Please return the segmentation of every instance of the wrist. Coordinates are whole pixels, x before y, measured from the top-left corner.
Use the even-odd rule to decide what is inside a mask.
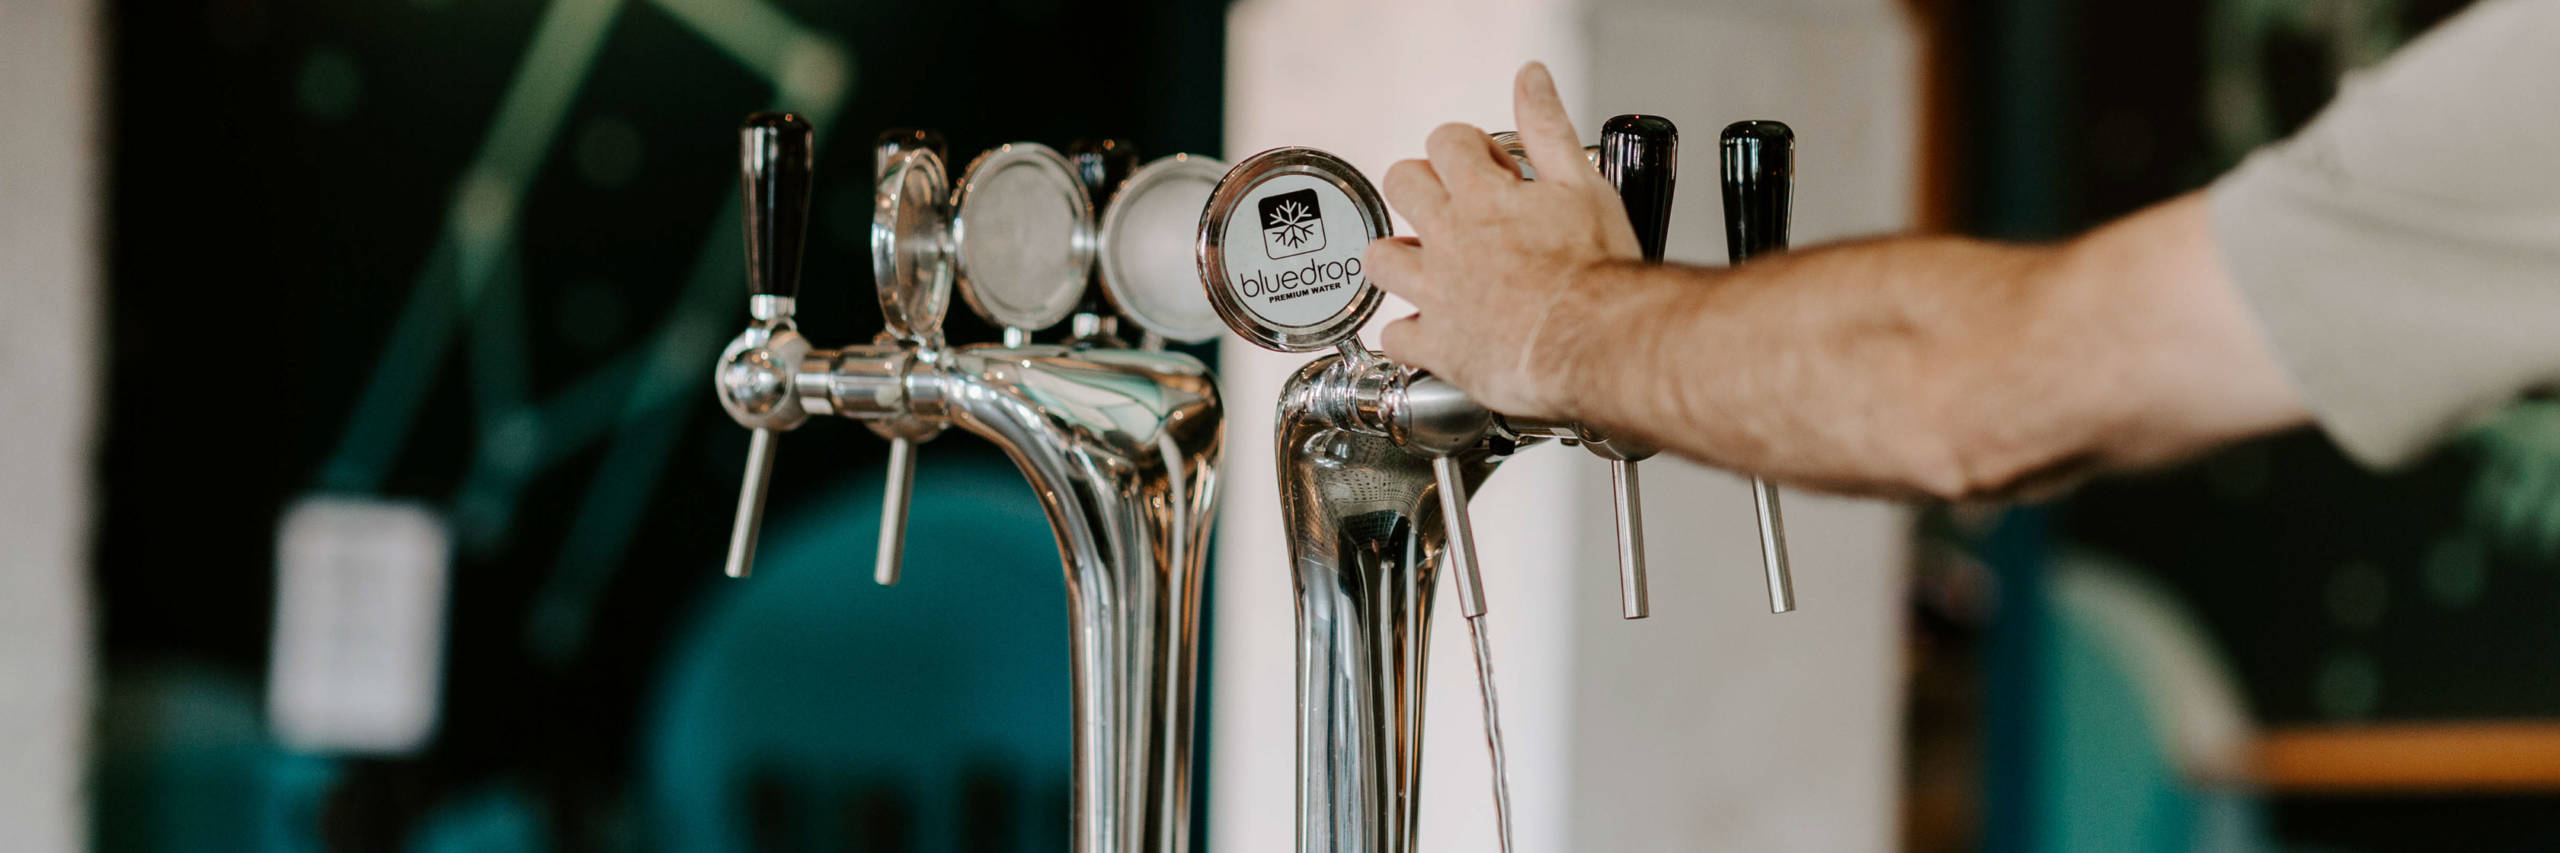
[[[1603,426],[1613,426],[1630,396],[1645,393],[1643,376],[1660,372],[1660,361],[1651,355],[1660,351],[1662,331],[1679,312],[1678,288],[1666,287],[1654,276],[1643,275],[1648,266],[1634,261],[1612,260],[1590,264],[1573,273],[1564,298],[1551,311],[1548,339],[1537,346],[1554,357],[1557,418]]]

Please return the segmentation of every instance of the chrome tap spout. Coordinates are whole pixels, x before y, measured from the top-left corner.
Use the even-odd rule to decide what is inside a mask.
[[[1341,391],[1365,371],[1336,355],[1306,364],[1283,386],[1277,442],[1283,511],[1296,593],[1298,848],[1302,853],[1408,853],[1417,839],[1425,666],[1435,585],[1447,542],[1431,457],[1409,449],[1384,432],[1345,422]],[[1470,492],[1492,472],[1501,458],[1477,449],[1458,455]]]

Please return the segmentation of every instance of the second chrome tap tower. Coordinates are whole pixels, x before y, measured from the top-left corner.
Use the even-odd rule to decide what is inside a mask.
[[[751,322],[720,357],[713,380],[721,405],[753,435],[726,567],[731,577],[749,575],[778,437],[817,414],[858,420],[892,443],[880,541],[870,569],[883,586],[897,582],[908,496],[919,446],[954,427],[998,445],[1014,462],[1042,501],[1061,555],[1070,617],[1073,718],[1072,849],[1084,853],[1180,853],[1188,848],[1201,577],[1222,449],[1222,408],[1212,375],[1197,359],[1161,348],[1161,339],[1203,341],[1217,330],[1200,301],[1187,253],[1145,250],[1169,242],[1144,233],[1168,227],[1149,210],[1197,211],[1224,167],[1211,160],[1176,155],[1138,168],[1124,143],[1083,144],[1066,156],[1033,142],[1002,146],[977,157],[953,185],[936,135],[911,130],[884,133],[875,149],[872,262],[885,328],[871,343],[815,348],[795,329],[794,302],[812,181],[812,128],[792,113],[762,113],[748,118],[741,132]],[[1002,343],[954,345],[944,340],[940,322],[955,286],[972,308],[1005,330]],[[1073,329],[1062,343],[1034,343],[1035,333],[1069,319]],[[1143,327],[1146,338],[1135,346],[1120,336],[1117,314]]]
[[[1314,148],[1279,148],[1244,159],[1220,182],[1200,223],[1195,247],[1201,281],[1220,316],[1238,336],[1277,351],[1327,353],[1301,367],[1282,387],[1275,438],[1282,512],[1297,599],[1297,849],[1304,853],[1407,853],[1417,848],[1426,649],[1437,575],[1447,568],[1474,637],[1502,845],[1510,847],[1507,784],[1483,617],[1487,613],[1467,500],[1510,455],[1539,444],[1579,445],[1610,462],[1616,486],[1623,616],[1642,619],[1649,613],[1637,463],[1653,453],[1580,424],[1531,422],[1488,410],[1449,382],[1399,365],[1365,348],[1356,335],[1380,305],[1381,293],[1363,272],[1365,247],[1392,232],[1385,206],[1372,184],[1347,162]],[[1734,260],[1784,245],[1793,135],[1776,122],[1743,122],[1728,128],[1721,141],[1728,226]],[[1677,128],[1661,117],[1627,114],[1610,120],[1588,158],[1619,191],[1649,263],[1662,261],[1678,153]],[[1781,612],[1794,608],[1776,491],[1755,481],[1771,607]],[[1520,160],[1522,179],[1535,179],[1515,136],[1497,133],[1492,141]]]

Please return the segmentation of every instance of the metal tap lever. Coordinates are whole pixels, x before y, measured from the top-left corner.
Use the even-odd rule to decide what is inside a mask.
[[[1613,117],[1603,127],[1597,163],[1604,178],[1618,190],[1647,263],[1660,263],[1664,256],[1677,169],[1678,131],[1670,120],[1656,116],[1630,114]],[[1615,493],[1623,619],[1640,619],[1649,616],[1649,594],[1645,565],[1638,461],[1651,453],[1609,453]],[[1598,450],[1605,441],[1592,444]]]
[[[1743,121],[1727,126],[1721,134],[1722,194],[1730,262],[1737,265],[1761,254],[1786,250],[1791,212],[1794,135],[1789,127],[1777,121]],[[1755,476],[1751,481],[1772,613],[1782,613],[1795,609],[1779,493],[1775,485]]]
[[[752,339],[758,351],[778,333],[791,329],[813,179],[812,127],[799,116],[781,111],[752,114],[741,127],[741,179],[750,311],[756,325],[741,341]],[[751,571],[775,452],[775,433],[797,422],[771,415],[799,411],[789,398],[789,373],[798,366],[765,358],[742,374],[771,385],[774,369],[782,371],[781,403],[759,399],[749,452],[723,571],[730,577],[745,577]],[[724,357],[723,371],[735,373],[743,361]]]
[[[874,139],[874,182],[890,203],[875,208],[874,251],[874,268],[888,330],[884,336],[922,348],[940,345],[940,324],[948,297],[947,284],[939,281],[947,264],[898,264],[899,253],[940,252],[941,246],[913,247],[916,237],[905,231],[921,220],[936,229],[947,212],[942,208],[947,187],[942,169],[945,146],[941,135],[927,129],[890,129]],[[874,570],[876,584],[894,586],[901,575],[904,539],[914,477],[917,444],[937,436],[942,424],[908,416],[867,421],[866,426],[890,441]],[[901,360],[898,377],[902,387],[914,360]],[[931,156],[909,158],[918,151]]]
[[[1491,427],[1492,416],[1455,385],[1427,374],[1413,374],[1391,384],[1386,392],[1393,401],[1379,407],[1391,413],[1387,432],[1406,449],[1430,457],[1446,530],[1448,568],[1454,573],[1464,615],[1473,620],[1487,612],[1468,506],[1469,497],[1459,464],[1461,455],[1477,448]],[[1405,368],[1385,367],[1399,372]]]

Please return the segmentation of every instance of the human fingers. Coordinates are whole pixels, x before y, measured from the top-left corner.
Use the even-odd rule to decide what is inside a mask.
[[[1496,158],[1506,157],[1481,129],[1461,123],[1443,124],[1433,131],[1425,142],[1429,162],[1452,198],[1481,196],[1518,182],[1517,173]]]
[[[1515,119],[1523,146],[1542,181],[1560,181],[1575,180],[1592,174],[1577,131],[1563,104],[1550,74],[1542,63],[1532,62],[1523,67],[1515,79]]]
[[[1386,200],[1420,231],[1436,231],[1448,200],[1447,191],[1431,164],[1427,160],[1409,159],[1395,163],[1384,175],[1382,187]]]
[[[1399,363],[1444,375],[1447,367],[1444,344],[1437,334],[1437,330],[1429,326],[1422,315],[1416,314],[1393,321],[1381,330],[1380,345],[1385,355]]]
[[[1363,254],[1367,276],[1381,288],[1419,306],[1439,303],[1439,283],[1431,280],[1424,271],[1422,247],[1415,238],[1398,236],[1379,239],[1370,243]]]

